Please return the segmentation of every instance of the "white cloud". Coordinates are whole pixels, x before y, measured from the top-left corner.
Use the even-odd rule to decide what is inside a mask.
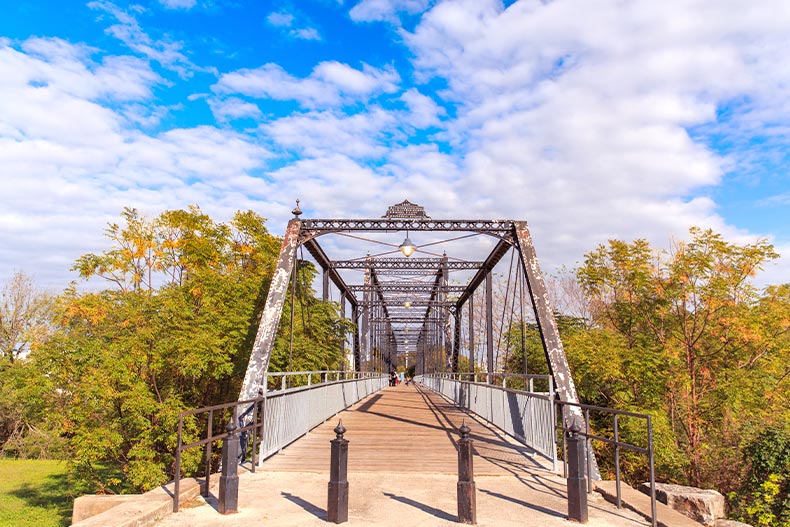
[[[734,2],[571,2],[517,2],[506,9],[496,0],[444,1],[425,14],[415,31],[401,33],[413,53],[418,79],[441,78],[449,87],[440,94],[447,104],[454,106],[456,118],[448,121],[444,137],[463,160],[463,177],[457,191],[468,198],[465,203],[480,216],[508,214],[528,218],[553,249],[550,262],[572,262],[581,252],[610,237],[645,236],[664,244],[670,234],[683,235],[689,225],[709,225],[734,237],[745,234],[722,220],[713,201],[704,194],[716,185],[734,160],[717,156],[706,145],[693,141],[687,128],[716,121],[717,108],[736,97],[757,95],[760,107],[786,112],[787,105],[781,89],[789,79],[784,61],[775,62],[790,23],[790,9],[776,1],[771,9]]]
[[[197,0],[159,0],[162,5],[169,9],[183,9],[187,10],[192,8],[197,4]]]
[[[178,41],[154,40],[142,28],[135,17],[109,1],[103,0],[89,2],[88,7],[108,13],[119,22],[107,28],[106,32],[121,41],[132,50],[143,55],[148,58],[157,62],[166,68],[176,72],[183,78],[190,76],[192,72],[199,69],[182,53],[183,43]],[[184,4],[186,0],[171,0],[172,3]]]
[[[226,99],[209,98],[208,103],[217,121],[222,122],[227,122],[235,119],[248,118],[256,118],[262,115],[258,106],[254,104],[235,97],[231,97]]]
[[[725,158],[699,139],[714,132],[747,148],[756,134],[788,142],[790,63],[785,60],[790,4],[777,0],[755,6],[737,0],[517,1],[505,9],[499,0],[363,0],[350,9],[353,20],[398,22],[399,16],[425,12],[414,31],[399,30],[415,71],[326,60],[300,78],[274,63],[224,74],[204,97],[221,129],[208,125],[146,133],[139,128],[156,125],[172,108],[155,105],[153,90],[166,84],[151,68],[151,59],[186,76],[195,69],[179,42],[159,41],[147,35],[135,18],[141,9],[123,10],[104,0],[90,6],[116,18],[109,31],[142,57],[108,56],[94,62],[97,50],[56,39],[30,39],[17,48],[0,38],[0,246],[9,248],[0,258],[0,268],[10,269],[22,262],[61,274],[80,253],[102,248],[101,228],[125,206],[136,206],[151,214],[196,202],[220,219],[239,208],[255,208],[271,218],[271,230],[279,233],[297,196],[303,208],[327,217],[380,216],[388,204],[407,198],[422,204],[433,217],[507,217],[529,220],[544,269],[573,265],[588,250],[609,238],[647,237],[660,246],[692,225],[710,226],[741,242],[754,235],[725,221],[714,193],[729,169],[762,162],[763,151],[734,151]],[[266,21],[292,38],[320,38],[296,11],[276,11]],[[302,108],[287,115],[273,114],[266,100],[297,101]],[[787,194],[778,189],[763,205],[786,206]],[[261,123],[236,132],[230,128],[236,119],[258,119]],[[787,258],[771,275],[787,278]],[[789,254],[785,238],[779,250]]]
[[[425,11],[432,2],[429,0],[362,0],[349,11],[351,19],[360,22],[386,21],[397,23],[399,13],[417,14]]]
[[[365,64],[361,71],[346,64],[334,61],[328,61],[317,64],[310,76],[300,79],[292,76],[277,64],[269,63],[255,69],[244,69],[222,75],[218,83],[212,88],[217,92],[225,94],[237,93],[253,97],[281,100],[295,100],[307,107],[333,106],[348,102],[364,101],[373,96],[382,93],[390,93],[396,91],[400,78],[393,68],[378,69]]]
[[[433,99],[422,94],[416,88],[411,88],[404,93],[401,98],[407,105],[409,112],[403,119],[405,124],[421,129],[440,125],[440,116],[446,115],[446,111],[437,104]]]
[[[304,16],[300,12],[298,18],[296,13],[285,11],[271,12],[267,17],[267,22],[271,25],[283,29],[285,34],[296,39],[318,41],[322,40],[321,35],[317,28],[311,26]]]
[[[290,13],[284,12],[271,12],[267,17],[267,22],[272,25],[276,27],[290,27],[294,20],[294,15]]]
[[[289,33],[295,38],[303,40],[319,41],[323,39],[317,29],[310,27],[312,28],[308,28],[294,29]]]
[[[240,208],[268,209],[269,189],[267,182],[254,174],[260,173],[270,156],[267,150],[241,134],[208,126],[172,130],[150,136],[137,130],[128,116],[134,112],[141,116],[157,114],[157,107],[150,104],[151,86],[160,80],[136,60],[108,57],[98,64],[91,62],[91,50],[59,41],[36,39],[23,43],[29,54],[7,46],[0,48],[0,149],[0,245],[0,269],[5,273],[21,266],[35,274],[43,286],[64,286],[64,275],[78,255],[105,247],[101,232],[108,221],[115,221],[123,206],[134,206],[151,214],[196,203],[220,219]]]
[[[261,126],[261,131],[283,148],[307,157],[323,157],[335,153],[356,159],[374,159],[383,157],[388,150],[384,142],[387,133],[393,133],[397,123],[394,115],[377,107],[373,107],[362,113],[350,115],[330,111],[296,114],[278,119]]]
[[[299,197],[314,210],[319,210],[328,217],[345,217],[348,213],[348,206],[362,207],[366,204],[376,203],[386,191],[386,182],[377,173],[341,154],[329,154],[325,156],[303,159],[271,173],[276,194],[280,201],[287,202]]]

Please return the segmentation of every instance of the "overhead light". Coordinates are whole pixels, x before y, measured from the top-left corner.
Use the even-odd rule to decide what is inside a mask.
[[[414,253],[417,248],[409,238],[407,230],[407,234],[405,239],[402,243],[398,248],[404,256],[409,257]]]
[[[403,306],[407,308],[411,307],[412,303],[412,302],[407,300],[403,302]]]

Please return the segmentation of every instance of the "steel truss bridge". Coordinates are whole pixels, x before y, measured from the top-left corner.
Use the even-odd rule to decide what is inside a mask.
[[[444,442],[456,432],[457,420],[472,414],[485,429],[490,423],[554,465],[556,473],[560,438],[585,436],[587,491],[592,492],[591,479],[599,479],[596,460],[588,445],[593,438],[614,446],[617,457],[621,448],[648,455],[653,479],[652,417],[580,404],[570,371],[550,299],[526,221],[517,220],[431,219],[422,207],[406,201],[391,206],[380,219],[304,219],[298,201],[285,232],[238,401],[180,413],[176,467],[179,475],[182,450],[206,445],[206,482],[210,478],[212,442],[228,435],[211,435],[214,412],[229,411],[231,424],[238,422],[244,448],[251,433],[252,471],[256,465],[358,401],[366,400],[350,419],[389,418],[372,424],[359,422],[359,430],[376,435],[359,444],[375,445],[359,458],[381,466],[384,450],[391,457],[393,436],[409,424],[417,426],[415,433],[435,432],[439,438],[424,462],[439,463]],[[320,291],[324,301],[337,301],[341,316],[350,320],[354,329],[342,345],[343,371],[299,372],[269,372],[269,364],[279,325],[298,263],[306,250],[321,271]],[[508,353],[500,354],[510,331],[520,327],[521,348],[525,350],[526,321],[537,330],[548,375],[535,374],[524,357],[522,372],[505,373]],[[618,417],[642,419],[646,421],[647,446],[628,444],[618,439]],[[182,445],[182,421],[200,413],[209,414],[207,437],[191,444]],[[408,391],[385,390],[390,371],[411,366],[419,386]],[[325,247],[336,249],[343,243],[318,244],[329,237],[344,237],[368,245],[355,259],[344,246],[342,258],[331,258]],[[614,438],[597,437],[590,429],[590,412],[603,412],[613,419]],[[510,254],[507,284],[495,302],[493,270]],[[318,462],[304,453],[267,461],[269,468],[300,461],[314,467]],[[450,238],[414,244],[409,237],[422,233],[449,233]],[[395,466],[408,462],[409,441],[401,441],[397,450],[405,456]],[[493,464],[513,474],[511,460],[495,460]],[[653,486],[651,525],[656,525],[655,495]],[[492,439],[500,453],[513,447]],[[414,412],[429,414],[439,420],[435,424]],[[474,248],[486,246],[484,254],[470,255]],[[460,408],[470,414],[447,417]],[[176,484],[174,510],[178,511],[178,488]],[[321,449],[308,445],[305,450],[314,453]],[[387,248],[377,255],[370,247]],[[481,238],[490,239],[488,245],[476,243]],[[395,243],[381,237],[396,235]],[[513,320],[518,297],[518,316]],[[618,469],[617,500],[620,492]],[[495,313],[495,303],[503,310]]]
[[[263,385],[299,248],[306,249],[322,271],[322,297],[329,300],[331,285],[337,289],[342,314],[345,318],[348,305],[354,326],[348,362],[355,371],[388,372],[397,367],[400,358],[411,358],[417,374],[459,371],[459,357],[466,356],[465,367],[470,372],[483,361],[488,374],[494,374],[498,368],[494,337],[495,320],[492,271],[511,250],[518,261],[517,278],[529,301],[530,318],[537,326],[546,361],[560,400],[576,403],[578,399],[527,222],[518,220],[432,219],[422,207],[406,200],[390,207],[380,219],[305,219],[298,203],[287,226],[239,399],[246,400],[256,396]],[[370,234],[407,235],[402,245],[371,240],[396,249],[382,255],[361,254],[358,258],[331,258],[318,241],[330,236],[346,236],[360,240]],[[482,236],[494,239],[493,247],[488,253],[472,259],[443,253],[437,256],[426,247],[412,244],[408,236],[423,233],[450,233],[454,240]],[[451,272],[470,275],[461,286],[451,280]],[[475,316],[484,318],[482,334],[478,336],[480,323],[475,324]],[[427,245],[449,247],[451,243],[435,242]],[[480,343],[483,349],[479,360],[475,353]],[[475,301],[482,303],[483,309],[475,309]],[[471,244],[464,244],[463,248],[467,253]]]

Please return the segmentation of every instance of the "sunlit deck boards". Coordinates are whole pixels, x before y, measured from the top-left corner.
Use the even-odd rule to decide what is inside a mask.
[[[514,475],[545,467],[545,463],[529,455],[529,450],[508,440],[499,432],[494,431],[450,404],[444,399],[425,388],[401,385],[397,387],[391,387],[371,396],[325,423],[264,462],[263,470],[279,471],[326,472],[329,466],[330,440],[335,437],[333,430],[340,417],[347,430],[345,437],[349,440],[349,472],[382,472],[444,474],[457,474],[457,449],[458,430],[464,419],[472,430],[475,449],[474,467],[475,475]]]

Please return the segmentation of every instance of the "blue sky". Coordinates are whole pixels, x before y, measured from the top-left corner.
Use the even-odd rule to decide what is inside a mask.
[[[238,209],[254,209],[269,219],[270,230],[280,234],[297,197],[307,217],[380,217],[388,205],[407,199],[425,206],[432,217],[524,218],[530,223],[544,268],[574,267],[584,253],[607,239],[645,237],[661,247],[684,235],[690,225],[712,227],[738,243],[768,236],[785,257],[766,271],[762,282],[790,281],[790,193],[788,143],[790,119],[789,4],[783,0],[755,3],[742,0],[573,0],[504,2],[493,0],[338,0],[252,1],[241,0],[57,1],[5,0],[0,21],[0,281],[18,269],[33,275],[42,286],[59,289],[76,276],[68,270],[79,254],[104,249],[103,228],[127,205],[150,215],[195,203],[221,221]]]

